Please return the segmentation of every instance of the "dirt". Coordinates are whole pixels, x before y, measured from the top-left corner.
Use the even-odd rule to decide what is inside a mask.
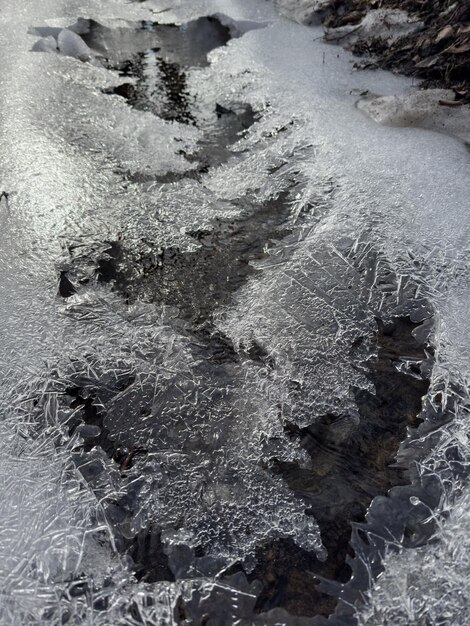
[[[359,24],[368,11],[376,9],[400,9],[422,22],[423,26],[415,32],[403,36],[392,42],[377,38],[360,39],[350,47],[353,53],[367,58],[356,64],[356,68],[369,68],[378,67],[418,78],[423,81],[421,87],[443,88],[452,89],[455,94],[455,103],[442,103],[453,106],[470,102],[470,1],[433,0],[333,0],[323,19],[323,25],[328,29],[350,25]]]

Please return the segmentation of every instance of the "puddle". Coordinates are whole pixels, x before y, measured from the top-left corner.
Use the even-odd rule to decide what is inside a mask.
[[[211,167],[215,167],[227,162],[231,158],[237,155],[231,148],[258,119],[258,115],[249,104],[234,105],[229,109],[216,104],[212,114],[212,119],[210,123],[205,122],[204,126],[200,127],[204,133],[202,138],[198,140],[195,151],[190,154],[183,154],[190,163],[197,163],[196,167],[190,170],[182,172],[168,172],[162,175],[157,175],[140,172],[118,171],[118,173],[125,176],[127,180],[145,185],[148,192],[157,184],[171,184],[186,179],[201,181],[204,174],[208,172]],[[195,122],[198,127],[200,122]]]
[[[199,163],[197,170],[198,174],[204,173],[210,168],[227,162],[235,153],[230,149],[257,120],[258,116],[249,104],[243,104],[233,105],[229,108],[216,104],[211,123],[206,123],[202,128],[204,135],[202,139],[198,141],[196,153],[187,158],[191,161],[195,161]]]
[[[131,106],[141,110],[150,111],[161,118],[186,124],[194,124],[195,120],[191,112],[191,97],[186,88],[186,73],[189,68],[209,66],[208,54],[218,47],[226,45],[232,37],[230,28],[223,25],[217,17],[208,16],[180,25],[143,22],[140,29],[124,28],[111,29],[91,20],[81,18],[67,29],[40,27],[32,29],[30,33],[43,37],[33,45],[33,52],[56,52],[85,61],[94,61],[119,72],[121,76],[132,78],[132,82],[126,83],[108,91],[126,98]]]
[[[233,154],[228,148],[239,140],[241,134],[249,128],[256,120],[256,115],[250,105],[236,102],[228,107],[215,103],[212,111],[202,119],[194,97],[189,92],[187,86],[187,73],[189,68],[208,65],[206,51],[225,44],[229,37],[228,30],[220,24],[216,18],[201,18],[185,29],[181,26],[175,30],[183,40],[189,39],[189,48],[192,52],[196,47],[200,52],[187,54],[183,49],[177,54],[164,45],[154,48],[147,48],[125,60],[114,64],[111,58],[107,60],[108,65],[119,72],[121,76],[130,78],[133,82],[126,82],[104,92],[122,97],[133,107],[139,110],[147,111],[163,119],[196,126],[203,131],[204,136],[198,143],[197,155],[187,155],[189,161],[199,161],[198,174],[203,172],[209,167],[226,162]],[[209,27],[219,35],[210,37],[201,46],[200,41],[199,28],[204,33]],[[170,33],[175,27],[153,26],[153,29],[170,29]],[[176,179],[173,174],[166,175],[169,183]],[[168,182],[163,177],[160,182]],[[135,36],[139,38],[139,30]]]
[[[142,111],[147,111],[163,119],[196,126],[203,131],[203,138],[198,142],[196,154],[186,155],[188,160],[199,164],[197,170],[184,174],[169,173],[160,177],[153,177],[152,181],[164,183],[174,182],[188,176],[197,178],[209,168],[227,161],[234,153],[228,148],[238,141],[240,137],[256,120],[256,115],[249,104],[237,103],[226,106],[216,103],[209,115],[201,116],[195,98],[187,89],[187,74],[191,68],[208,66],[207,54],[216,48],[227,44],[231,37],[229,28],[225,26],[215,17],[204,17],[180,26],[145,23],[140,30],[126,31],[124,45],[121,39],[116,39],[116,32],[92,21],[88,21],[88,32],[81,36],[91,49],[100,51],[104,55],[106,66],[119,72],[121,76],[132,80],[109,89],[105,93],[117,95],[125,99],[130,106]]]
[[[235,361],[239,358],[233,347],[232,342],[212,325],[212,315],[215,309],[231,303],[232,296],[256,271],[249,262],[265,258],[271,245],[289,233],[288,220],[291,208],[288,191],[256,208],[246,201],[244,212],[236,219],[214,219],[212,230],[200,230],[187,233],[199,243],[200,247],[192,252],[183,252],[173,247],[164,248],[137,259],[126,249],[124,242],[112,242],[98,261],[96,273],[98,282],[109,283],[130,304],[137,300],[172,306],[178,309],[180,318],[190,323],[191,332],[203,345],[203,358],[213,362]],[[253,346],[247,355],[254,360],[265,362],[266,356],[260,348]]]
[[[165,120],[195,125],[196,122],[192,112],[192,99],[187,89],[186,82],[186,73],[177,63],[166,61],[158,55],[158,50],[149,49],[113,68],[118,70],[121,76],[135,79],[135,82],[125,83],[104,92],[117,95],[125,98],[132,107],[142,111],[148,111]]]
[[[377,394],[359,389],[353,390],[358,414],[327,414],[312,420],[312,425],[302,429],[287,423],[286,432],[310,454],[311,468],[275,461],[267,468],[282,477],[293,492],[306,502],[306,512],[317,520],[328,556],[324,562],[289,539],[278,540],[257,549],[255,569],[248,575],[239,564],[231,567],[226,574],[242,573],[251,584],[263,585],[254,606],[258,615],[276,608],[286,609],[293,616],[326,617],[333,616],[338,604],[338,584],[348,584],[352,571],[350,564],[355,556],[353,536],[354,524],[362,524],[374,497],[386,495],[393,487],[410,485],[408,468],[394,466],[394,459],[409,429],[419,426],[423,399],[429,388],[427,377],[432,361],[427,344],[431,327],[430,320],[416,324],[407,317],[398,317],[385,324],[377,318],[377,356],[367,363],[367,375]],[[238,219],[214,221],[212,230],[201,230],[190,233],[201,245],[200,249],[187,253],[172,248],[161,251],[151,259],[132,258],[122,241],[112,243],[97,265],[97,280],[111,284],[129,303],[138,300],[168,304],[178,308],[200,345],[193,350],[207,365],[240,360],[240,356],[226,337],[216,332],[212,324],[212,314],[217,306],[229,304],[233,293],[256,271],[248,262],[264,257],[273,240],[286,236],[289,213],[288,193],[284,193],[254,211],[247,202],[245,212]],[[162,546],[158,528],[150,526],[132,537],[121,538],[122,550],[131,557],[137,578],[144,581],[173,580]],[[131,466],[136,456],[147,451],[113,441],[93,400],[78,387],[67,392],[82,409],[81,418],[86,425],[99,425],[100,435],[85,439],[85,451],[99,445],[124,473]],[[256,346],[243,357],[267,364],[267,356]],[[325,591],[325,579],[333,583],[333,590]],[[382,519],[382,527],[386,531],[388,520]],[[220,371],[221,381],[226,372]]]
[[[214,16],[207,16],[181,25],[169,24],[160,24],[149,21],[142,22],[140,28],[123,27],[109,28],[91,19],[79,18],[76,23],[67,28],[47,27],[32,27],[29,33],[42,38],[33,47],[33,51],[44,52],[57,52],[70,56],[80,56],[86,49],[90,56],[96,56],[106,65],[114,67],[149,50],[157,51],[159,57],[168,63],[174,63],[184,67],[203,67],[209,65],[207,55],[215,48],[226,45],[232,37],[231,29]],[[68,46],[73,43],[77,48]]]
[[[214,101],[212,111],[199,111],[195,96],[188,91],[187,76],[189,71],[209,65],[208,54],[213,50],[228,43],[231,38],[242,36],[243,32],[237,30],[236,23],[226,18],[231,26],[225,26],[216,16],[208,16],[180,25],[143,22],[140,28],[108,28],[93,20],[80,18],[75,24],[66,29],[42,27],[31,29],[31,33],[42,37],[32,48],[39,52],[54,52],[102,65],[117,72],[130,81],[102,91],[124,98],[130,106],[138,110],[149,112],[165,120],[198,127],[204,134],[198,142],[195,153],[185,155],[189,162],[198,163],[198,167],[182,174],[170,172],[162,176],[149,177],[142,173],[129,173],[127,177],[136,182],[148,182],[171,183],[189,177],[197,179],[211,167],[225,163],[234,153],[230,148],[258,118],[249,104],[233,102],[224,106]],[[265,25],[245,25],[244,29],[259,28]]]

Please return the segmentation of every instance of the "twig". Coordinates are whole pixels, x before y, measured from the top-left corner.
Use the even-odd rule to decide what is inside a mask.
[[[339,41],[345,38],[363,28],[363,27],[364,26],[360,25],[354,29],[342,35],[337,37],[333,37],[329,38],[327,37],[328,33],[325,34],[325,37],[326,41]]]
[[[8,214],[10,212],[9,205],[9,193],[5,191],[2,191],[0,194],[0,203],[2,199],[5,198],[5,202]]]

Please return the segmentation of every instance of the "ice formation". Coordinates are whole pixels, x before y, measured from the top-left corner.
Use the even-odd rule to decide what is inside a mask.
[[[315,493],[322,490],[321,472],[328,473],[327,463],[315,469],[299,435],[322,420],[341,443],[360,420],[357,394],[375,392],[367,369],[377,356],[377,318],[384,327],[410,315],[413,332],[428,344],[429,358],[400,353],[393,366],[430,387],[423,403],[422,424],[411,430],[397,457],[415,486],[411,496],[403,485],[373,501],[363,531],[387,528],[375,552],[357,539],[353,578],[330,621],[343,624],[356,610],[347,605],[370,573],[368,602],[357,610],[359,623],[377,624],[377,615],[403,619],[392,606],[398,600],[437,623],[440,605],[425,600],[426,589],[412,578],[424,576],[439,590],[453,580],[459,601],[440,599],[446,616],[463,609],[457,573],[465,569],[464,543],[454,563],[452,537],[466,534],[464,476],[467,465],[468,337],[465,314],[468,295],[468,152],[463,144],[428,130],[378,126],[354,106],[359,92],[390,94],[410,89],[409,81],[380,73],[352,73],[348,53],[319,42],[316,31],[278,17],[270,3],[218,0],[130,3],[113,0],[25,2],[21,9],[5,0],[0,18],[2,106],[0,215],[2,220],[0,266],[2,343],[0,352],[2,424],[0,547],[2,587],[1,624],[295,624],[323,622],[272,598],[260,554],[281,545],[314,564],[329,562],[310,491],[293,487],[278,468],[292,468],[310,475]],[[188,119],[164,119],[149,108],[153,93],[136,103],[121,85],[139,86],[139,80],[186,107]],[[216,46],[183,55],[173,43],[196,24],[229,30]],[[428,515],[435,516],[438,544],[399,547],[411,518],[424,527]],[[385,573],[376,582],[373,558],[384,553]],[[405,568],[410,573],[406,588],[396,580]],[[302,573],[305,586],[317,584],[306,568]],[[434,562],[439,558],[449,573],[445,580]]]

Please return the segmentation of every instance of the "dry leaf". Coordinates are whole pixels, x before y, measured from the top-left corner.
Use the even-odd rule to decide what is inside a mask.
[[[451,46],[444,51],[453,54],[462,54],[470,51],[470,42],[467,43],[460,46]]]
[[[436,56],[429,57],[423,60],[416,64],[416,67],[421,68],[427,68],[431,67],[436,64],[439,58],[439,55],[434,55]]]
[[[437,43],[443,40],[448,38],[454,34],[454,30],[452,26],[450,25],[446,25],[438,34],[436,37],[435,42]]]
[[[439,104],[445,106],[452,107],[456,107],[461,106],[465,103],[464,102],[463,100],[456,100],[452,101],[446,100],[439,100]]]

